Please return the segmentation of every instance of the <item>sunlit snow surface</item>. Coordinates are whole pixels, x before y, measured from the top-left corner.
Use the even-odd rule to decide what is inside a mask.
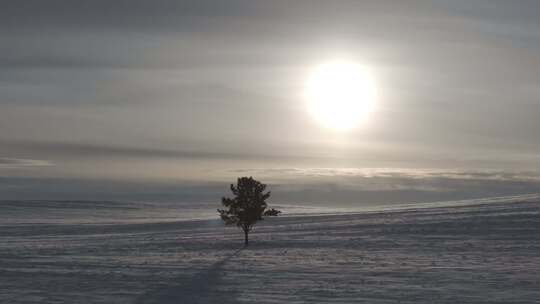
[[[203,219],[213,215],[216,206],[203,204],[191,209],[167,204],[106,202],[0,202],[0,303],[538,303],[540,296],[540,204],[535,196],[410,206],[403,209],[346,213],[331,210],[285,207],[291,215],[266,220],[257,225],[252,234],[250,247],[242,249],[242,235],[236,228],[226,228],[217,220]],[[319,214],[327,210],[334,214]],[[190,216],[201,220],[188,220]]]

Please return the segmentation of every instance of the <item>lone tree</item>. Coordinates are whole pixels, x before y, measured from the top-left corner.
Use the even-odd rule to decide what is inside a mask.
[[[264,201],[270,197],[269,191],[265,193],[266,185],[250,177],[239,177],[236,186],[231,184],[230,188],[235,198],[222,197],[222,205],[229,209],[218,209],[221,219],[228,225],[235,225],[244,231],[245,241],[244,245],[248,246],[248,235],[255,223],[260,220],[263,220],[263,216],[277,216],[281,211],[272,208],[267,210],[267,203]]]

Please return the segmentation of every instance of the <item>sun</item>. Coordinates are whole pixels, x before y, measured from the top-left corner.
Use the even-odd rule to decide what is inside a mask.
[[[306,81],[304,94],[310,114],[323,126],[327,128],[339,131],[345,131],[353,129],[366,120],[367,117],[374,107],[375,99],[375,87],[374,82],[367,68],[357,63],[350,61],[333,61],[315,67]]]

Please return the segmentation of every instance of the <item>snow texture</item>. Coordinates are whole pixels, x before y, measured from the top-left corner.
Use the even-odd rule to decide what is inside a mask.
[[[39,209],[60,208],[61,203],[43,202],[26,202],[25,209],[35,220],[15,218],[17,202],[1,202],[2,213],[11,215],[10,219],[0,218],[0,303],[302,303],[540,303],[540,202],[503,202],[324,215],[285,216],[266,220],[255,226],[249,247],[243,248],[242,232],[234,228],[225,228],[219,220],[158,221],[155,216],[150,220],[122,221],[117,223],[94,221],[77,222],[72,218],[65,221],[55,221],[50,215],[41,221],[38,214],[50,212]],[[101,202],[96,209],[88,202],[82,209],[105,212],[131,207]],[[76,211],[72,204],[67,210],[71,213]]]

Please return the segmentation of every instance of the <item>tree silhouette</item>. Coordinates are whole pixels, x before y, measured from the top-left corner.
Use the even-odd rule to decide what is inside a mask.
[[[229,209],[217,209],[222,220],[228,225],[235,225],[244,231],[245,241],[244,245],[248,246],[248,235],[256,221],[263,220],[263,216],[277,216],[281,211],[272,208],[267,210],[267,203],[264,201],[270,197],[270,191],[265,193],[266,185],[250,177],[240,177],[237,181],[237,185],[231,184],[230,188],[235,198],[222,197],[222,205]]]

